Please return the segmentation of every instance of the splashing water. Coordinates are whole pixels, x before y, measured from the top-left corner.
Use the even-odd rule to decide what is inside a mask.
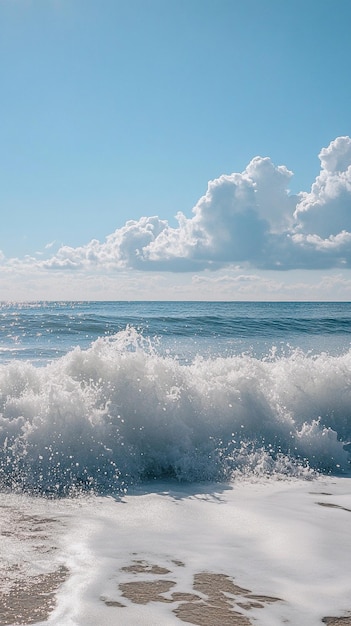
[[[2,488],[21,489],[39,493],[66,494],[85,489],[116,493],[139,481],[164,477],[186,481],[225,480],[238,475],[310,476],[315,472],[347,472],[349,465],[348,443],[351,437],[350,413],[351,401],[351,352],[335,358],[324,353],[314,357],[297,350],[285,358],[272,356],[260,360],[247,355],[203,359],[197,356],[189,365],[182,364],[174,357],[159,355],[151,343],[131,327],[113,336],[98,339],[87,349],[76,348],[63,357],[42,368],[16,361],[0,367],[0,481]]]

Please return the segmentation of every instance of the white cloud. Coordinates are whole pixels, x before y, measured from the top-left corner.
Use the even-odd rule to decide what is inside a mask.
[[[167,261],[174,269],[179,259],[188,260],[188,265],[194,268],[196,263],[216,267],[225,263],[244,262],[261,265],[264,258],[267,239],[269,234],[279,233],[291,223],[293,211],[296,205],[296,198],[289,195],[287,187],[292,173],[283,166],[275,167],[269,158],[255,157],[243,172],[224,175],[209,182],[206,194],[201,198],[193,209],[193,218],[187,218],[181,213],[177,215],[179,228],[167,228],[144,249],[144,258],[156,262]]]
[[[45,249],[49,249],[53,247],[55,245],[56,241],[54,240],[50,242],[45,245]]]
[[[346,253],[351,252],[351,233],[344,230],[335,236],[331,234],[328,238],[324,239],[317,235],[295,234],[292,238],[296,244],[303,246],[310,246],[317,250],[328,251],[335,251],[333,250],[343,251]]]
[[[351,139],[347,136],[343,136],[337,138],[329,144],[328,148],[322,148],[319,156],[321,163],[322,169],[331,172],[344,172],[349,168],[351,161]]]
[[[143,261],[145,249],[151,241],[155,240],[167,226],[167,222],[155,217],[142,217],[139,221],[130,220],[123,227],[108,236],[103,244],[94,239],[84,246],[75,248],[63,245],[54,256],[43,262],[43,266],[47,269],[79,269],[96,266],[103,267],[107,269],[118,268],[138,267]]]
[[[351,232],[351,137],[339,137],[326,148],[322,149],[319,155],[321,162],[321,171],[309,193],[301,193],[301,199],[296,208],[294,216],[298,223],[300,230],[307,234],[316,235],[325,239],[337,235],[343,231]]]
[[[45,259],[8,260],[8,265],[13,267],[21,263],[49,270],[120,270],[128,269],[181,272],[208,269],[214,270],[234,264],[261,269],[311,269],[341,267],[351,267],[351,138],[340,136],[320,151],[321,169],[309,192],[293,195],[288,191],[292,173],[283,165],[275,166],[269,157],[255,157],[242,172],[222,176],[209,182],[207,190],[194,207],[190,217],[177,213],[177,227],[171,227],[167,221],[155,216],[131,220],[111,234],[102,242],[95,239],[80,247],[61,246],[55,254],[50,253],[51,243],[46,248]]]

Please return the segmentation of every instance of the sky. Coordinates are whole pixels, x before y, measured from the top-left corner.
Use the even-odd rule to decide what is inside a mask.
[[[345,0],[0,0],[0,218],[0,301],[57,300],[351,300],[351,83],[349,78],[351,1]]]

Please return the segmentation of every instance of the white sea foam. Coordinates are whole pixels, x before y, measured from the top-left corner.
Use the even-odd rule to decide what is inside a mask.
[[[273,603],[262,601],[252,608],[248,607],[248,600],[239,593],[229,597],[235,609],[259,626],[278,626],[282,624],[320,626],[322,617],[346,615],[350,610],[350,562],[351,539],[349,524],[351,506],[350,479],[328,477],[312,481],[263,481],[259,483],[182,485],[155,482],[133,490],[120,501],[105,497],[48,500],[13,494],[0,496],[0,521],[9,524],[11,510],[19,517],[46,521],[42,527],[46,544],[38,550],[38,535],[19,525],[12,524],[11,554],[3,549],[1,565],[18,564],[22,567],[13,571],[15,576],[24,572],[29,579],[41,572],[51,572],[63,565],[68,569],[68,578],[59,590],[55,610],[42,624],[54,626],[113,626],[118,623],[127,626],[172,626],[180,623],[173,611],[188,599],[172,596],[173,592],[194,594],[194,575],[204,572],[229,576],[238,585],[257,595],[280,599]],[[169,602],[142,600],[139,605],[124,595],[123,584],[129,582],[136,586],[146,581],[151,583],[163,578],[174,583],[170,593],[162,594]],[[206,594],[201,594],[203,602],[197,602],[199,613],[208,605]],[[162,567],[167,573],[152,573],[152,566]],[[135,563],[146,565],[145,569],[129,570]],[[55,548],[47,554],[45,545]]]
[[[98,339],[86,350],[77,348],[45,367],[37,368],[28,363],[14,362],[0,367],[0,414],[1,484],[42,492],[67,493],[73,489],[90,487],[103,491],[124,490],[137,481],[151,478],[170,477],[185,481],[222,480],[240,474],[310,475],[314,471],[332,472],[349,470],[349,452],[344,448],[351,438],[351,352],[337,357],[326,354],[307,355],[300,351],[279,358],[274,355],[260,360],[245,354],[226,358],[197,358],[186,366],[173,357],[162,356],[132,328],[111,337]]]

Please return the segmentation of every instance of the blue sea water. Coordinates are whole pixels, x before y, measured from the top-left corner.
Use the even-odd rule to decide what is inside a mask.
[[[351,430],[351,303],[89,302],[38,302],[21,304],[5,303],[0,304],[0,488],[52,494],[66,494],[86,489],[113,493],[125,490],[137,482],[158,478],[181,481],[230,480],[243,476],[311,476],[317,473],[349,473]]]
[[[299,347],[304,350],[325,351],[334,354],[342,353],[351,346],[351,303],[346,303],[198,302],[36,302],[22,304],[0,303],[0,363],[9,362],[14,359],[28,360],[40,365],[65,354],[76,346],[86,348],[97,338],[115,334],[129,326],[134,328],[142,335],[157,343],[159,352],[170,350],[175,355],[185,355],[190,358],[196,354],[231,355],[247,351],[262,357],[273,347],[285,350],[287,346]]]

